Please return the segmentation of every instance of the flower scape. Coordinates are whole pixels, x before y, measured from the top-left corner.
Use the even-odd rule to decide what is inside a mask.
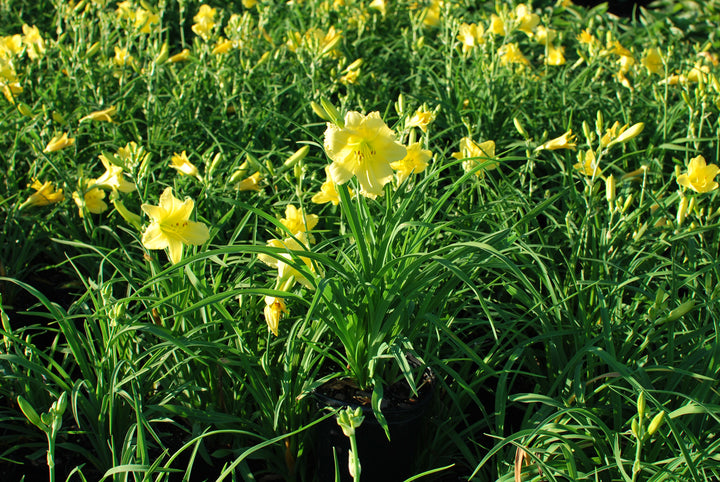
[[[325,482],[320,466],[336,467],[343,480],[603,480],[720,480],[720,42],[720,2],[656,2],[625,17],[612,14],[613,3],[587,7],[565,0],[479,2],[454,0],[245,0],[234,2],[133,0],[0,1],[0,431],[0,469],[9,480],[261,480]],[[409,456],[390,455],[404,476],[389,476],[383,460],[404,436],[392,418],[398,410],[422,406]],[[336,448],[337,460],[321,461],[321,429],[328,420],[343,423],[351,450]],[[329,393],[340,396],[342,407],[326,410],[319,401]],[[361,441],[374,426],[386,445]]]

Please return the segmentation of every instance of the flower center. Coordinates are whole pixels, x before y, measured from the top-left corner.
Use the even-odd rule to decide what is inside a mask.
[[[354,151],[354,154],[358,162],[362,163],[375,156],[376,152],[371,143],[366,140],[361,140]]]

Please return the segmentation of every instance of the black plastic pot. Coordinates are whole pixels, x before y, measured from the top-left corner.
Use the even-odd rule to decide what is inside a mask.
[[[413,466],[417,452],[422,442],[422,431],[424,419],[432,402],[434,388],[431,383],[430,389],[424,391],[416,401],[405,403],[398,407],[383,410],[383,414],[388,422],[391,440],[389,440],[374,415],[370,406],[351,403],[334,399],[317,392],[313,394],[319,409],[328,408],[362,407],[364,418],[362,425],[356,429],[356,438],[361,466],[361,481],[376,482],[400,482],[413,475]],[[348,467],[348,451],[350,447],[349,439],[344,435],[334,416],[317,425],[314,434],[317,465],[317,479],[321,482],[334,482],[335,469],[334,450],[341,476],[341,482],[352,482]]]

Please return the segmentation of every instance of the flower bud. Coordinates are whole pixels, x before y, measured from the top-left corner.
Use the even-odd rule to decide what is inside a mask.
[[[159,53],[155,60],[155,63],[159,65],[163,63],[168,59],[169,55],[169,48],[167,43],[163,43],[163,45],[162,45]]]
[[[648,436],[652,436],[659,428],[662,424],[664,420],[665,412],[661,411],[654,416],[648,428],[647,432]]]
[[[308,153],[310,149],[310,145],[305,145],[299,149],[286,160],[283,165],[287,168],[292,167],[299,163],[301,160],[305,158]]]
[[[611,173],[606,179],[606,199],[611,205],[615,201],[616,197],[616,182],[614,177]]]
[[[526,130],[524,128],[521,124],[518,118],[514,117],[513,120],[514,125],[516,129],[521,136],[526,139],[529,137]]]
[[[85,57],[89,59],[96,55],[99,52],[101,45],[100,41],[93,43],[88,49]]]
[[[317,116],[326,121],[331,121],[331,119],[320,105],[313,101],[310,105],[313,111]]]
[[[624,143],[630,140],[638,135],[643,131],[644,127],[644,123],[640,122],[635,124],[621,133],[618,137],[609,143],[608,147],[617,144]]]
[[[19,102],[17,106],[18,111],[23,115],[27,117],[32,117],[33,115],[32,111],[31,110],[28,105],[22,102]]]
[[[646,406],[645,393],[644,391],[641,391],[637,399],[637,411],[639,420],[643,420],[644,418]]]
[[[688,197],[682,196],[679,205],[677,215],[677,224],[679,228],[682,225],[686,217],[688,210],[689,202]]]

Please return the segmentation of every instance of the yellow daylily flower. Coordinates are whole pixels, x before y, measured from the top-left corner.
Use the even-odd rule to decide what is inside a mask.
[[[461,42],[463,55],[466,55],[478,45],[482,44],[485,42],[483,26],[473,23],[471,24],[463,23],[460,25],[457,38]]]
[[[596,158],[595,154],[593,150],[588,150],[584,153],[582,152],[578,152],[578,163],[574,164],[573,168],[586,176],[591,177],[596,177],[600,175],[600,171]]]
[[[122,167],[112,164],[102,153],[99,157],[106,171],[103,175],[94,181],[97,186],[126,193],[136,190],[136,185],[132,182],[127,180],[123,175],[124,172]]]
[[[329,171],[329,166],[325,166],[325,170],[327,179],[321,186],[320,192],[316,193],[311,199],[312,202],[318,204],[323,204],[331,201],[333,205],[338,205],[340,201],[339,195],[337,192],[335,183],[333,181]]]
[[[413,116],[406,121],[406,128],[413,127],[419,127],[423,132],[427,132],[427,126],[436,119],[436,115],[433,111],[429,111],[426,105],[423,104],[423,106],[419,107],[416,111]]]
[[[30,195],[22,204],[19,208],[21,210],[28,207],[39,206],[44,206],[60,202],[64,200],[64,197],[62,189],[56,191],[52,182],[48,181],[41,183],[38,180],[34,179],[32,184],[27,187],[34,188],[36,192]]]
[[[170,167],[175,169],[182,174],[195,177],[200,178],[199,172],[196,166],[190,162],[187,156],[186,151],[183,150],[181,154],[174,153],[174,154],[171,158],[171,163]]]
[[[646,50],[643,58],[642,63],[649,72],[653,74],[663,75],[664,73],[663,59],[659,49],[655,48],[651,48]]]
[[[127,49],[116,46],[115,45],[114,50],[115,54],[113,60],[116,65],[122,67],[128,65],[132,65],[134,59],[132,55],[130,55]]]
[[[257,172],[237,183],[236,189],[240,191],[261,191],[260,183],[262,176],[260,172]]]
[[[72,196],[79,209],[79,214],[81,218],[84,217],[84,208],[87,208],[88,211],[94,214],[100,214],[108,209],[108,205],[103,200],[105,197],[105,192],[97,187],[89,187],[91,188],[86,190],[82,197],[78,192],[73,192]],[[88,179],[86,182],[86,188],[95,184],[96,180],[92,179]]]
[[[572,134],[572,130],[570,129],[565,133],[561,136],[550,140],[535,149],[537,151],[542,150],[575,149],[576,145],[574,142],[576,136]]]
[[[265,301],[266,305],[264,309],[264,316],[269,329],[276,336],[278,336],[279,322],[283,313],[289,314],[289,311],[282,297],[265,296]]]
[[[228,53],[233,47],[233,41],[222,38],[220,38],[216,44],[211,52],[212,55],[220,55]]]
[[[565,47],[561,46],[556,47],[551,44],[547,46],[547,55],[545,59],[545,64],[553,66],[557,66],[565,64],[566,62],[564,55]]]
[[[368,8],[373,9],[374,9],[380,12],[383,17],[386,15],[387,11],[387,4],[386,0],[372,0],[370,4],[369,3]]]
[[[192,27],[192,31],[206,41],[209,39],[215,26],[215,21],[216,9],[204,4],[200,6],[200,7],[198,12],[193,19],[195,23]]]
[[[529,36],[533,36],[535,28],[540,24],[540,16],[532,12],[526,4],[518,4],[515,10],[515,15],[518,22],[518,29],[522,31]]]
[[[704,193],[709,192],[718,188],[718,182],[714,181],[715,176],[720,172],[720,168],[714,164],[707,165],[704,157],[701,155],[690,160],[687,172],[677,176],[677,182],[682,186],[693,190],[700,193]]]
[[[479,177],[483,176],[485,171],[495,169],[500,164],[497,162],[487,162],[495,158],[495,150],[496,146],[494,141],[490,140],[478,144],[468,137],[463,137],[460,142],[460,152],[453,153],[452,157],[463,161],[462,165],[464,172],[470,172],[480,165],[484,165],[483,169],[476,171],[475,175]]]
[[[157,14],[140,7],[138,7],[135,12],[134,19],[134,28],[140,30],[141,33],[151,33],[154,28],[160,24],[160,16]]]
[[[404,180],[408,178],[412,173],[417,174],[424,171],[428,165],[428,161],[432,158],[432,154],[430,150],[421,149],[421,143],[417,142],[408,146],[406,156],[401,160],[391,163],[390,165],[397,173],[398,184],[402,184]]]
[[[308,289],[313,289],[312,283],[300,272],[285,261],[293,259],[289,252],[279,254],[280,259],[266,254],[259,254],[258,257],[263,263],[278,270],[278,278],[284,282],[292,277],[298,282]],[[267,242],[267,246],[275,248],[283,248],[289,251],[309,251],[309,242],[307,233],[301,232],[293,237],[289,237],[282,240],[272,239]],[[307,266],[312,273],[316,273],[315,267],[310,258],[300,256],[299,260]]]
[[[69,138],[67,133],[63,133],[57,135],[52,138],[45,148],[43,152],[49,153],[58,151],[75,144],[75,138]]]
[[[153,250],[168,248],[169,260],[174,264],[182,260],[183,244],[201,245],[209,239],[209,230],[205,224],[188,220],[194,207],[194,201],[187,197],[183,202],[172,195],[172,188],[168,186],[160,196],[159,205],[142,204],[141,209],[151,218],[151,222],[144,232],[142,238],[142,243],[145,248]]]
[[[302,208],[297,208],[293,205],[287,205],[285,212],[285,218],[280,219],[281,224],[292,234],[295,235],[311,231],[317,224],[320,218],[315,214],[305,214]]]
[[[26,24],[22,26],[23,34],[22,40],[24,45],[27,46],[27,55],[31,60],[35,60],[41,56],[45,51],[45,46],[44,41],[40,34],[39,29],[35,26],[31,27]]]
[[[500,61],[501,65],[514,64],[529,65],[530,63],[528,59],[523,55],[517,43],[512,42],[507,44],[506,44],[499,48],[498,53],[500,57]]]
[[[104,122],[114,122],[111,116],[116,115],[117,109],[114,105],[110,107],[102,110],[92,112],[85,116],[80,119],[79,122],[82,122],[86,120],[90,120]]]
[[[504,36],[506,33],[505,24],[502,18],[495,14],[491,14],[489,27],[488,30],[491,33],[495,35],[500,35]]]
[[[331,123],[327,124],[324,141],[325,152],[332,161],[329,172],[335,184],[343,184],[356,175],[363,195],[376,196],[382,194],[383,187],[392,179],[393,171],[390,164],[406,156],[406,148],[395,140],[395,135],[382,119],[376,110],[365,116],[352,110],[346,114],[343,128]]]

